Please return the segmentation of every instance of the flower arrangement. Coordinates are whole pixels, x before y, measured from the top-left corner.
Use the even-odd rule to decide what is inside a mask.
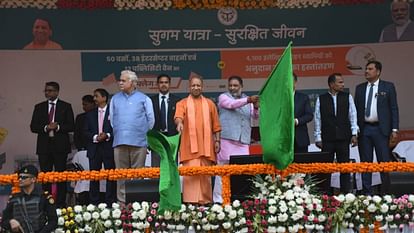
[[[414,195],[404,195],[398,198],[395,198],[390,195],[386,195],[382,197],[378,196],[356,196],[353,194],[347,194],[345,195],[340,195],[335,198],[340,202],[340,206],[334,216],[337,227],[352,229],[360,229],[364,228],[373,229],[375,228],[375,224],[379,225],[379,230],[395,229],[399,232],[408,227],[414,232]]]
[[[343,232],[347,230],[360,232],[393,230],[399,232],[406,228],[414,232],[414,195],[407,195],[397,198],[387,195],[382,197],[378,196],[357,196],[351,193],[344,195],[333,196],[321,195],[313,188],[315,183],[307,181],[303,174],[293,174],[286,177],[278,175],[257,176],[253,182],[256,190],[250,199],[241,202],[236,200],[229,204],[221,205],[216,204],[208,206],[182,205],[180,210],[174,212],[166,211],[161,216],[157,211],[159,203],[136,202],[121,206],[115,203],[110,208],[105,204],[69,207],[64,209],[58,209],[58,227],[55,232],[60,233],[75,233],[94,232],[115,233],[128,232],[132,233],[147,232],[184,232],[189,229],[198,232],[265,232],[269,233],[302,232]]]
[[[332,225],[332,218],[330,215],[335,212],[338,205],[336,200],[331,197],[319,195],[315,186],[316,183],[309,176],[306,180],[304,174],[294,174],[284,179],[279,175],[275,177],[267,175],[264,179],[257,175],[253,183],[257,190],[253,196],[255,209],[260,211],[260,215],[256,213],[252,230],[261,232],[265,230],[268,232],[298,232],[302,230],[311,231],[325,231],[329,232]],[[265,216],[263,219],[258,216]]]
[[[125,220],[122,215],[122,211],[119,205],[115,203],[113,204],[110,210],[105,203],[102,203],[97,206],[91,204],[87,206],[74,206],[74,208],[70,207],[61,209],[57,209],[58,221],[58,228],[54,231],[57,233],[64,233],[75,232],[73,233],[91,232],[122,233],[126,227],[127,224]]]
[[[224,206],[216,204],[209,206],[182,205],[181,209],[176,212],[165,211],[162,216],[157,213],[158,204],[145,202],[140,203],[136,202],[129,204],[122,208],[117,204],[112,204],[112,209],[108,209],[105,203],[97,206],[89,205],[85,207],[79,206],[58,210],[59,220],[59,227],[55,232],[105,232],[109,233],[116,232],[144,232],[149,229],[154,232],[183,232],[186,228],[199,232],[299,232],[304,229],[324,229],[322,224],[327,218],[322,215],[323,208],[322,201],[315,195],[309,193],[312,186],[305,183],[302,175],[294,175],[284,180],[279,176],[274,177],[269,175],[262,179],[258,175],[253,183],[259,191],[254,193],[252,199],[241,202],[236,200],[229,204]]]

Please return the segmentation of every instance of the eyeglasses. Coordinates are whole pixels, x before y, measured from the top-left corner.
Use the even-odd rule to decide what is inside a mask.
[[[19,175],[19,177],[17,177],[21,180],[24,180],[29,178],[33,178],[33,176],[31,176]]]

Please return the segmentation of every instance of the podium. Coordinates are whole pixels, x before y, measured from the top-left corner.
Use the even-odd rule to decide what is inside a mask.
[[[126,199],[126,203],[132,203],[136,201],[139,202],[145,201],[152,202],[159,202],[159,179],[133,179],[129,180],[126,180],[125,183]]]
[[[231,200],[246,200],[251,195],[253,187],[251,179],[254,179],[254,176],[248,175],[232,175],[230,179],[231,185]],[[306,153],[295,153],[294,158],[294,163],[332,163],[334,159],[333,154],[328,152],[310,152]],[[230,156],[230,160],[229,164],[259,164],[263,163],[262,155],[234,155]],[[322,193],[329,193],[331,188],[330,187],[330,173],[319,173],[317,174],[313,174],[318,184],[316,185]]]

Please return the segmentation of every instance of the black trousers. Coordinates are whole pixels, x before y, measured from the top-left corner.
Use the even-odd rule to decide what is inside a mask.
[[[116,201],[116,181],[111,181],[107,180],[106,185],[105,200],[101,200],[100,195],[100,186],[99,181],[94,181],[90,180],[90,186],[89,197],[92,204],[98,204],[102,202],[106,202],[109,206]],[[96,151],[95,155],[91,158],[89,158],[89,162],[90,170],[98,170],[98,171],[102,169],[102,164],[104,164],[105,169],[115,169],[115,164],[114,160],[113,153],[105,152],[104,146],[98,145]],[[111,147],[110,150],[114,150]]]
[[[85,191],[84,192],[78,193],[76,199],[76,204],[79,205],[86,205],[90,204],[89,193],[90,192]]]
[[[376,153],[377,161],[380,162],[389,162],[391,157],[390,154],[391,154],[390,150],[388,146],[389,141],[389,137],[382,134],[381,130],[379,125],[374,125],[366,124],[364,127],[363,134],[360,135],[359,139],[359,151],[361,162],[373,162],[373,154],[374,148]],[[372,173],[362,173],[363,193],[367,195],[373,195],[372,182]],[[390,180],[389,173],[381,172],[381,188],[380,192],[382,195],[390,193]]]
[[[350,162],[350,150],[349,152],[350,141],[348,140],[337,140],[335,141],[323,141],[322,146],[322,151],[327,152],[335,153],[336,157],[336,161],[339,163],[346,163]],[[340,192],[343,193],[347,193],[351,191],[350,182],[350,174],[348,173],[341,173],[340,176]]]
[[[53,148],[51,151],[45,154],[38,154],[40,169],[43,172],[50,172],[54,170],[55,171],[59,172],[64,171],[66,170],[67,158],[67,154],[63,153],[53,152]],[[56,203],[57,207],[66,207],[66,198],[67,186],[67,182],[60,182],[58,183],[57,184],[57,198]],[[51,193],[51,184],[49,183],[45,183],[47,184],[43,184],[43,190],[48,192]]]
[[[300,147],[296,145],[296,142],[294,148],[294,153],[304,153],[308,152],[308,146],[306,146]]]

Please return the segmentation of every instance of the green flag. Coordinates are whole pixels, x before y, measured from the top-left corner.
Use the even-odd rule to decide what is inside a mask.
[[[260,92],[260,114],[259,123],[262,147],[263,149],[263,162],[272,164],[278,169],[284,169],[293,161],[294,149],[294,108],[293,85],[292,56],[291,58],[291,41],[277,63]]]
[[[177,135],[168,137],[156,130],[150,130],[147,134],[147,138],[149,146],[151,149],[159,154],[161,158],[160,165],[160,178],[159,187],[160,199],[158,211],[159,214],[163,214],[165,210],[173,211],[177,211],[181,209],[182,202],[181,197],[180,181],[178,169],[176,161],[176,156],[178,148],[179,143],[180,135]]]

